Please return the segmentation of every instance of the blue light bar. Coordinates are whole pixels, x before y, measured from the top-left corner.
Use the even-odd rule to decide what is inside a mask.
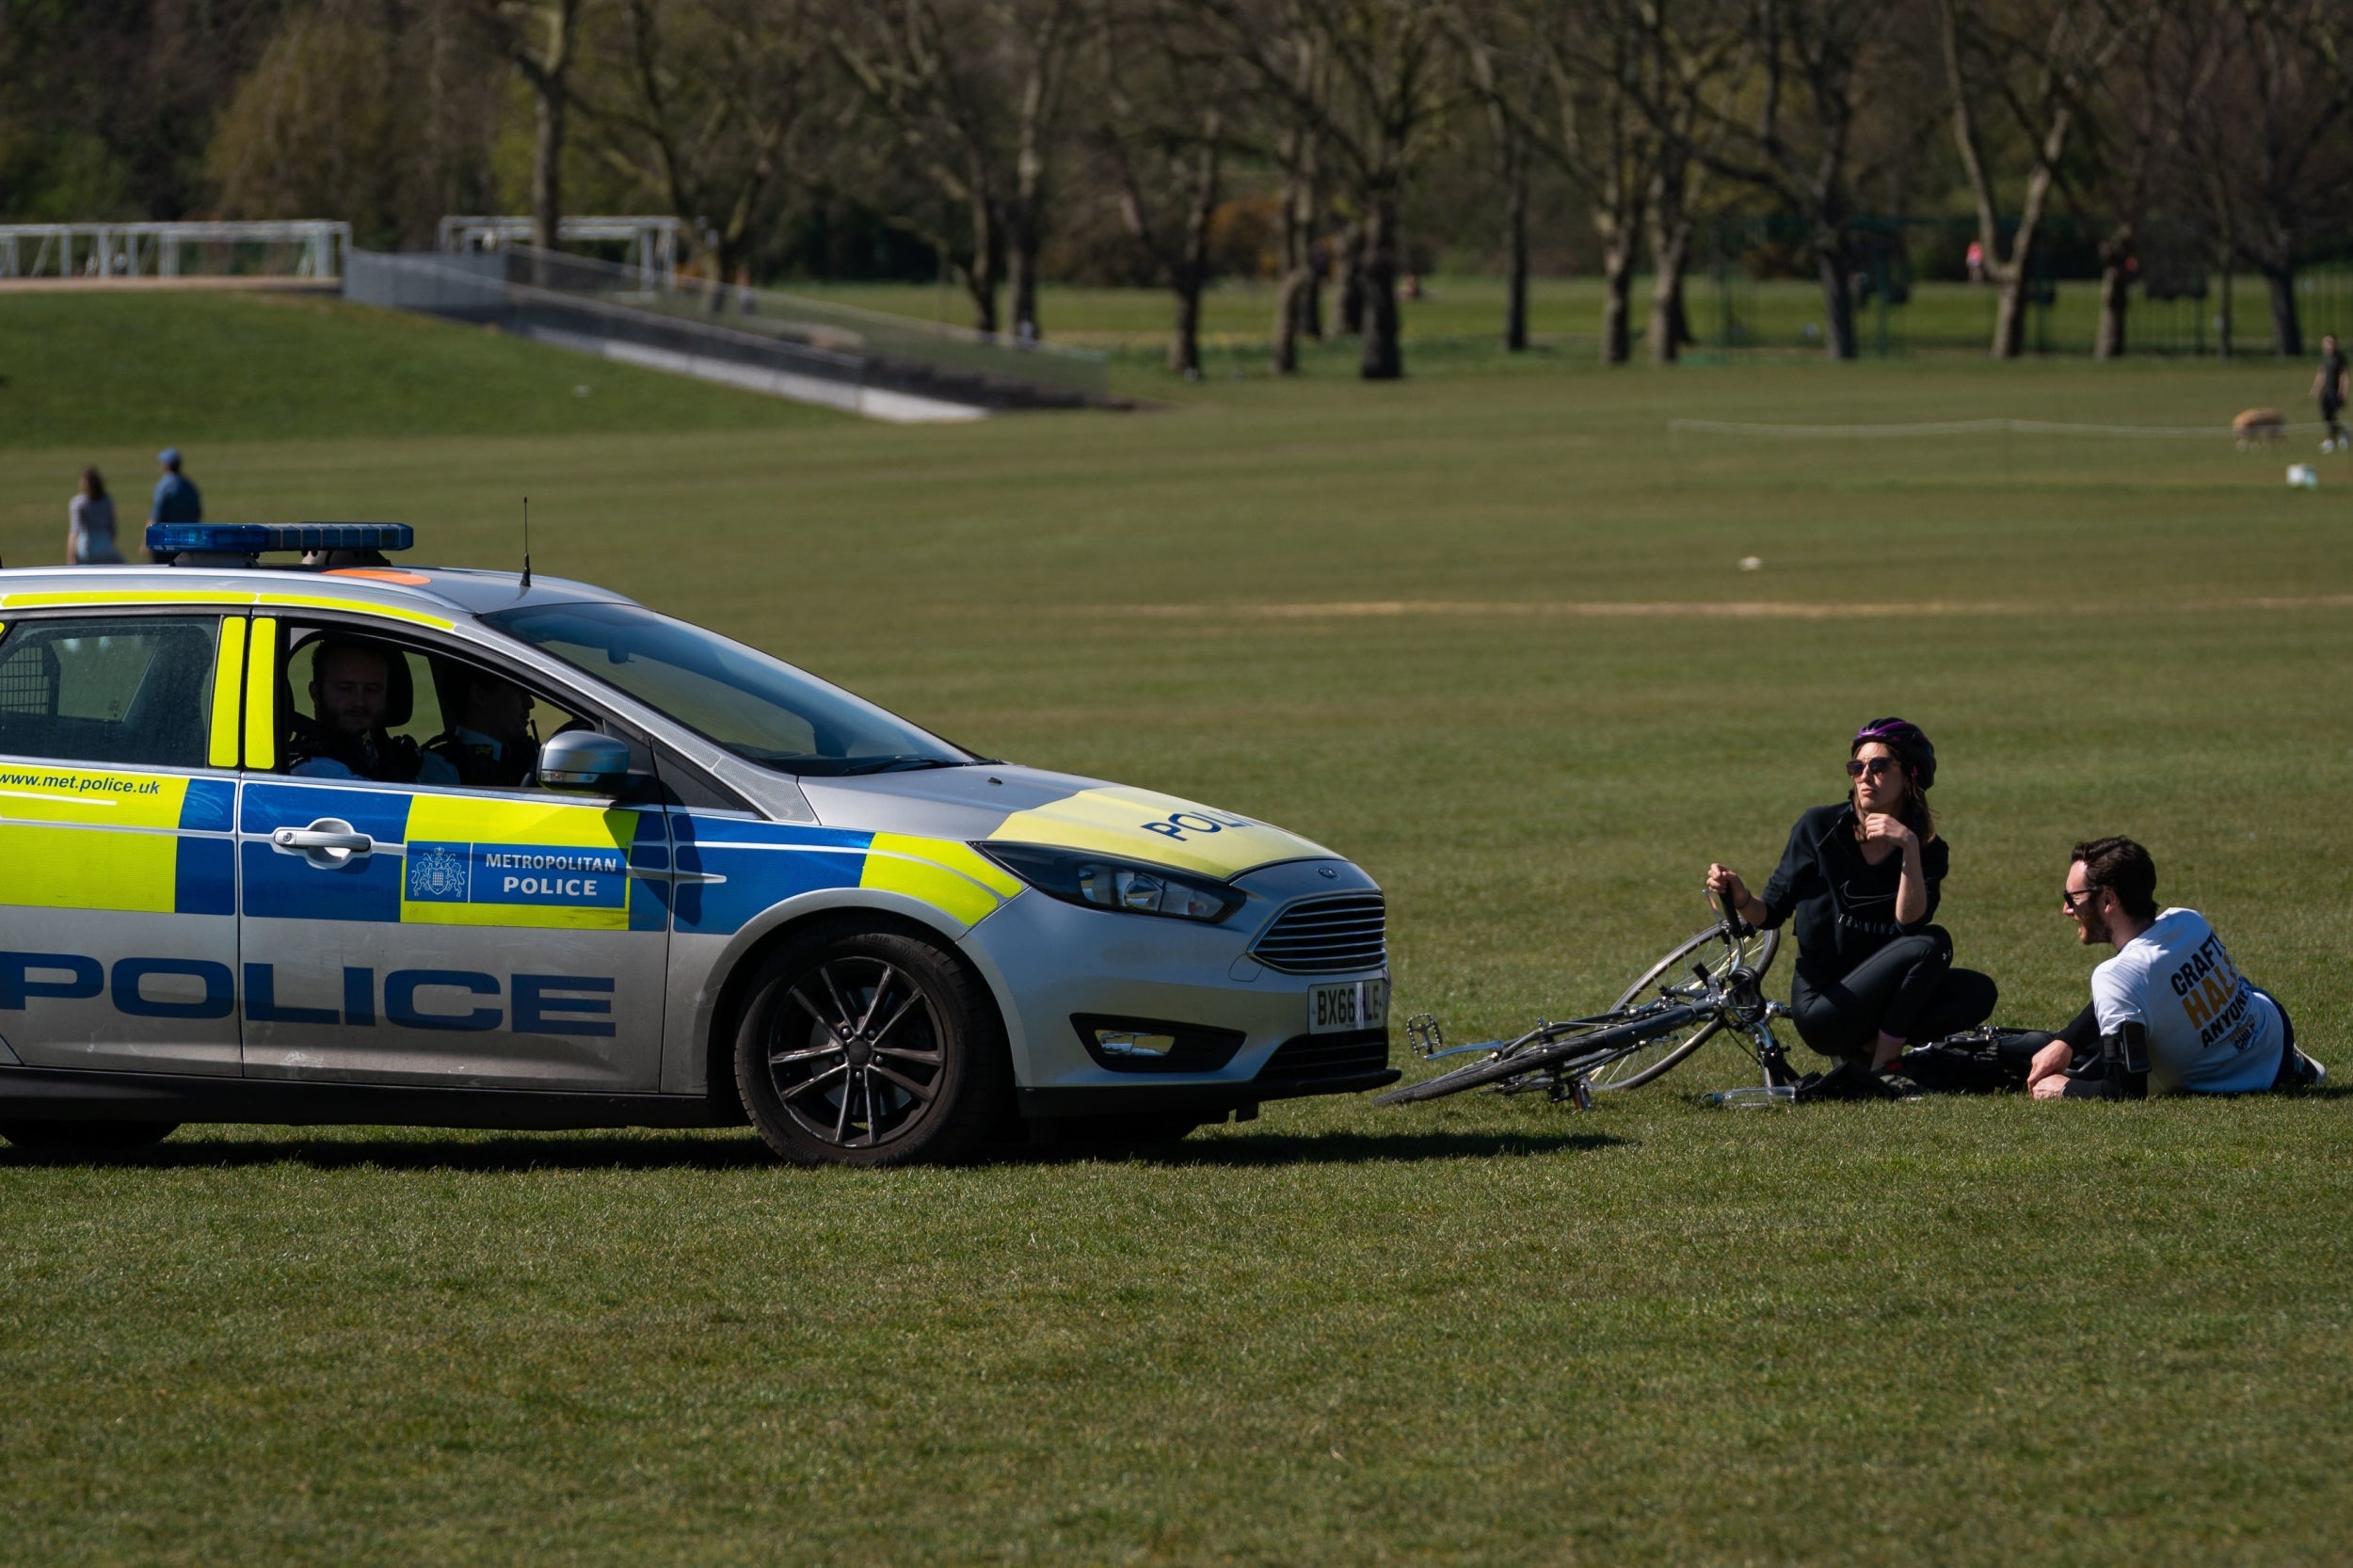
[[[251,555],[273,551],[320,552],[332,551],[404,551],[413,545],[413,527],[403,523],[361,522],[311,522],[289,524],[150,524],[145,533],[146,547],[161,561],[184,553]]]

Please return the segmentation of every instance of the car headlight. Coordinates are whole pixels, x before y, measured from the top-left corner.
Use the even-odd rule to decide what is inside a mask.
[[[1165,868],[1089,852],[1047,846],[983,841],[972,846],[1029,885],[1055,898],[1090,908],[1169,917],[1211,923],[1223,920],[1245,903],[1245,895],[1227,884],[1174,872]]]

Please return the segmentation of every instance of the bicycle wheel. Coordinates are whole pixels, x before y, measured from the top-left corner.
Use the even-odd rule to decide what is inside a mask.
[[[1657,1030],[1665,1019],[1636,1017],[1618,1021],[1613,1016],[1594,1020],[1592,1032],[1462,1066],[1421,1082],[1405,1085],[1376,1097],[1374,1104],[1403,1104],[1432,1099],[1546,1070],[1585,1055],[1607,1052],[1644,1040],[1646,1031]],[[1680,1026],[1667,1021],[1670,1031]]]
[[[1721,925],[1713,925],[1678,945],[1643,972],[1618,999],[1614,1009],[1622,1011],[1670,975],[1688,976],[1694,962],[1703,963],[1715,980],[1738,968],[1745,967],[1761,979],[1771,965],[1780,944],[1780,930],[1753,930],[1739,939],[1728,938]],[[1683,1032],[1659,1038],[1599,1068],[1588,1080],[1595,1091],[1628,1090],[1655,1080],[1690,1056],[1721,1029],[1721,1021],[1711,1014]]]

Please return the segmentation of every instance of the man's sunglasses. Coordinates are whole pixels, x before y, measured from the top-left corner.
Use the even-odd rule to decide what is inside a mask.
[[[1875,778],[1896,770],[1897,764],[1894,760],[1884,757],[1866,759],[1851,758],[1846,765],[1849,777],[1861,778],[1866,774]]]
[[[2086,902],[2094,900],[2102,889],[2094,886],[2078,892],[2062,888],[2062,909],[2069,914],[2078,913]]]

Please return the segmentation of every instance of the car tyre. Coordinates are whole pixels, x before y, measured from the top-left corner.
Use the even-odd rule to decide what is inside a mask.
[[[735,1066],[738,1092],[753,1125],[776,1153],[795,1164],[876,1166],[951,1161],[971,1157],[1010,1121],[1013,1083],[1010,1058],[993,1003],[977,979],[945,952],[926,939],[892,932],[832,927],[792,937],[766,959],[751,981],[736,1035]]]
[[[0,1121],[0,1137],[29,1152],[72,1156],[100,1156],[134,1153],[156,1145],[175,1131],[180,1124],[163,1123],[95,1121]]]

